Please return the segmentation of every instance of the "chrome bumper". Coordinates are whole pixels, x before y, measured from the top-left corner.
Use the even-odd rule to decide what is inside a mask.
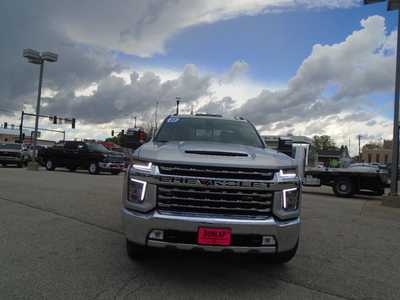
[[[228,251],[243,253],[251,252],[256,253],[271,253],[287,251],[294,248],[299,238],[300,230],[300,218],[288,221],[279,221],[272,217],[262,220],[237,219],[215,218],[209,218],[193,216],[185,216],[167,215],[161,214],[156,211],[149,213],[141,213],[123,208],[121,211],[122,215],[123,227],[127,239],[135,243],[152,247],[171,248],[186,250],[203,249],[201,250],[217,252]],[[256,247],[236,246],[207,246],[195,244],[171,243],[163,241],[149,239],[149,234],[153,229],[170,230],[175,230],[187,232],[197,233],[199,226],[218,227],[228,227],[232,229],[232,234],[249,235],[253,234],[274,236],[276,241],[276,246],[260,246]]]
[[[99,165],[100,168],[106,170],[121,170],[125,168],[125,164],[123,163],[110,163],[100,162]]]
[[[0,156],[0,161],[3,162],[15,162],[13,163],[21,162],[22,160],[22,158],[20,157],[3,156]]]

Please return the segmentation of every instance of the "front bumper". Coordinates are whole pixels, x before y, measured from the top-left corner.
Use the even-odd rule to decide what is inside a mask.
[[[262,220],[240,219],[213,218],[193,216],[182,216],[161,214],[156,211],[148,213],[141,213],[124,208],[121,210],[124,231],[128,240],[137,244],[153,247],[170,248],[189,250],[199,249],[216,252],[229,251],[240,253],[274,253],[287,251],[293,249],[298,241],[300,232],[300,217],[289,221],[280,221],[272,217]],[[274,246],[210,246],[200,245],[193,243],[166,242],[161,240],[150,239],[149,235],[151,231],[156,229],[165,230],[172,230],[193,233],[197,233],[199,227],[229,227],[232,231],[232,235],[249,235],[274,236],[276,243]]]
[[[117,170],[122,171],[125,167],[125,163],[121,163],[105,162],[100,162],[99,165],[100,168],[105,171]]]
[[[22,163],[22,161],[23,161],[21,157],[2,156],[0,156],[0,163],[10,163],[15,164]]]

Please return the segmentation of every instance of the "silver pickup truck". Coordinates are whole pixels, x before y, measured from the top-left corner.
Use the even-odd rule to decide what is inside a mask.
[[[284,154],[265,148],[265,144],[255,128],[250,122],[241,118],[225,118],[214,115],[173,115],[166,118],[152,141],[148,142],[137,149],[134,155],[137,162],[129,167],[124,183],[122,217],[124,230],[127,240],[128,255],[134,259],[143,258],[149,251],[149,247],[226,252],[264,254],[280,263],[288,262],[295,254],[299,245],[301,193],[301,185],[295,160]]]

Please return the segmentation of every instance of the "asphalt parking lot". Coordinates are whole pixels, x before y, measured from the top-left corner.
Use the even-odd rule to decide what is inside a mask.
[[[43,170],[35,172],[14,168],[0,168],[0,299],[238,299],[400,299],[400,210],[381,206],[378,198],[365,196],[357,199],[338,199],[328,189],[313,189],[304,194],[302,235],[298,255],[286,266],[269,265],[258,257],[227,256],[191,253],[155,253],[154,259],[140,263],[131,261],[126,255],[119,214],[121,188],[123,176],[102,175],[92,176],[85,172],[71,173],[67,171],[50,172]]]

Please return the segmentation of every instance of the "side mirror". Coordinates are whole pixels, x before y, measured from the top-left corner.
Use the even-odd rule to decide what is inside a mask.
[[[296,144],[298,143],[292,145],[293,148],[294,158],[297,164],[298,170],[298,175],[303,183],[304,180],[306,166],[308,165],[308,154],[310,145],[308,144]]]

